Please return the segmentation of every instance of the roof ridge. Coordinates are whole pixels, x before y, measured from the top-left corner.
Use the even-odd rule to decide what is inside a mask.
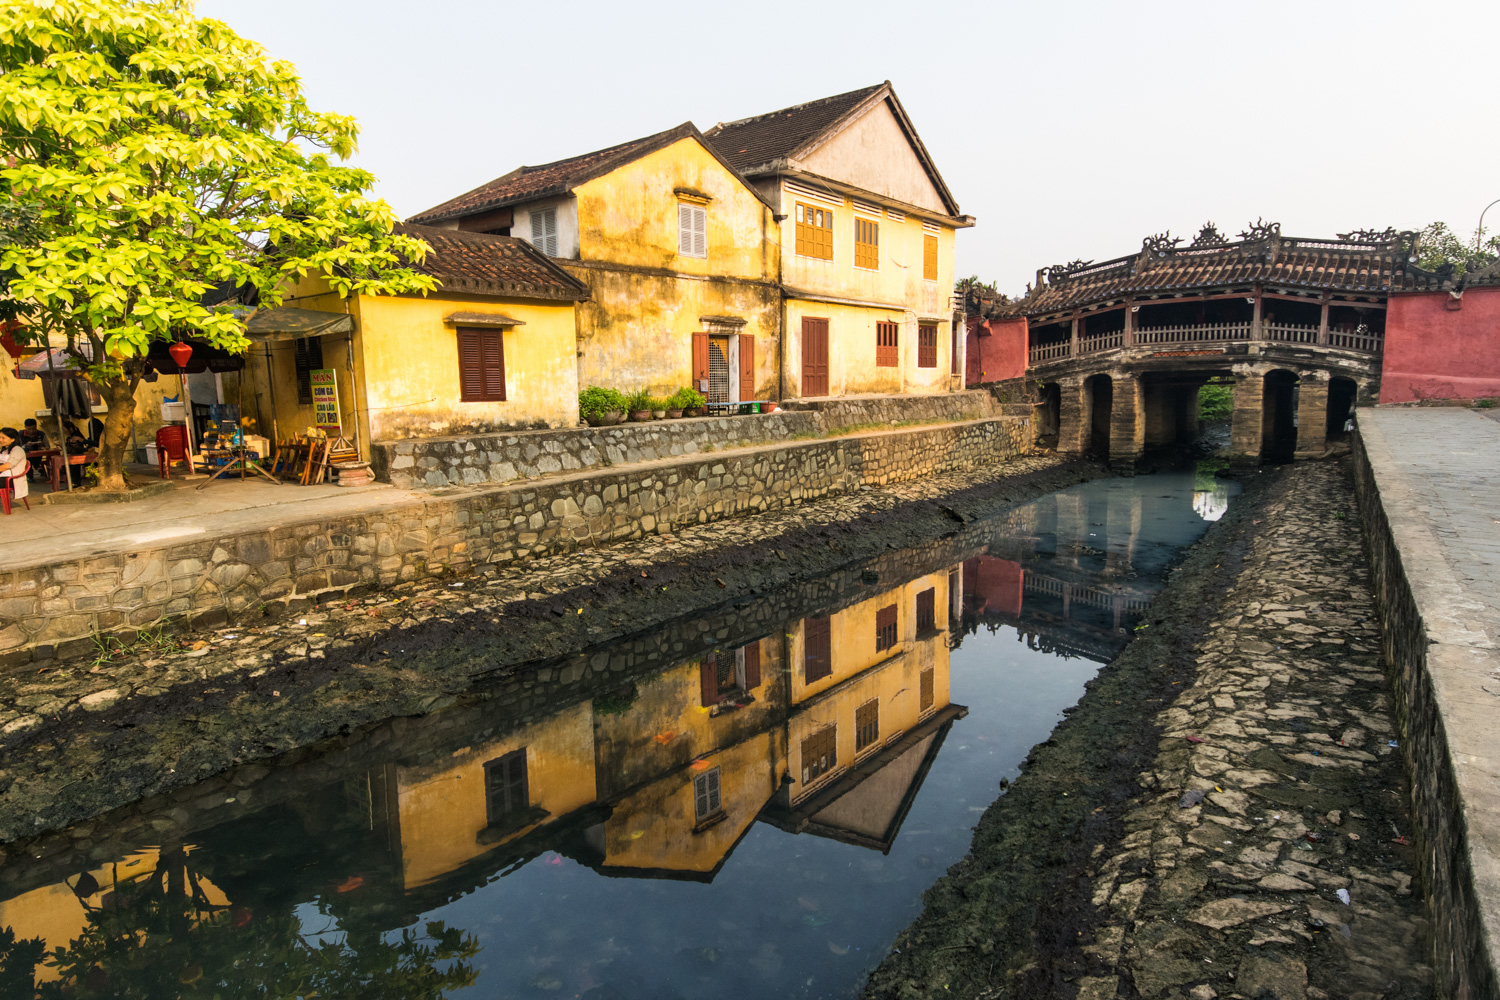
[[[717,123],[703,134],[711,136],[718,130],[732,126],[736,126],[786,113],[798,111],[817,105],[848,98],[854,95],[874,92],[882,87],[890,86],[890,81],[886,80],[877,84],[854,89],[846,92],[827,96],[740,119]]]
[[[492,183],[509,176],[517,174],[521,175],[546,169],[554,168],[570,162],[602,154],[618,151],[657,139],[680,130],[689,125],[696,131],[696,127],[690,119],[668,129],[634,139],[541,164],[522,165],[509,173],[488,182]]]

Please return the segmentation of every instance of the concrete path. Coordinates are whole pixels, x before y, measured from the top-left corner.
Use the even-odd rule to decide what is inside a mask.
[[[1472,995],[1494,996],[1500,962],[1500,420],[1496,412],[1449,408],[1375,409],[1359,410],[1359,431],[1395,555],[1386,573],[1387,645],[1409,718],[1406,726],[1417,779],[1418,809],[1428,833],[1429,866],[1437,872],[1438,948],[1449,965],[1454,995],[1464,995],[1458,984],[1471,983]]]

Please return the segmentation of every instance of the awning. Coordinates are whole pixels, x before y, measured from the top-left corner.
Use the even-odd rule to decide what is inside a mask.
[[[71,356],[65,347],[56,347],[38,352],[15,367],[17,376],[22,379],[49,378],[81,378],[81,373],[69,363]],[[87,342],[79,344],[79,351],[87,360],[92,358],[91,347]]]
[[[502,314],[469,312],[456,312],[445,316],[444,323],[453,326],[504,327],[512,327],[526,324],[522,321]]]
[[[349,333],[353,331],[353,319],[346,314],[309,310],[286,306],[257,310],[246,320],[246,336],[256,343]]]

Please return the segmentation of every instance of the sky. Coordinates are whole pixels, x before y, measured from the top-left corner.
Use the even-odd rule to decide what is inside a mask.
[[[1500,195],[1500,134],[1493,106],[1500,41],[1500,2],[1177,2],[964,3],[947,0],[735,4],[647,1],[564,4],[430,0],[200,0],[199,14],[217,18],[299,68],[312,107],[355,116],[362,127],[357,163],[378,177],[376,193],[407,217],[524,164],[543,163],[647,135],[691,119],[700,129],[889,79],[962,210],[978,222],[959,236],[957,268],[1020,294],[1039,268],[1078,259],[1102,260],[1138,252],[1142,238],[1165,230],[1190,238],[1208,220],[1232,236],[1257,218],[1278,222],[1287,236],[1326,236],[1356,228],[1418,228],[1439,219],[1471,238],[1482,209]],[[1500,205],[1486,219],[1486,233],[1500,231]]]

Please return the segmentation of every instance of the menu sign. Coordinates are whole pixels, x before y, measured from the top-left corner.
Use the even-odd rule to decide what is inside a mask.
[[[341,426],[335,369],[311,369],[309,376],[314,412],[314,423],[316,427],[328,431],[341,432]]]

